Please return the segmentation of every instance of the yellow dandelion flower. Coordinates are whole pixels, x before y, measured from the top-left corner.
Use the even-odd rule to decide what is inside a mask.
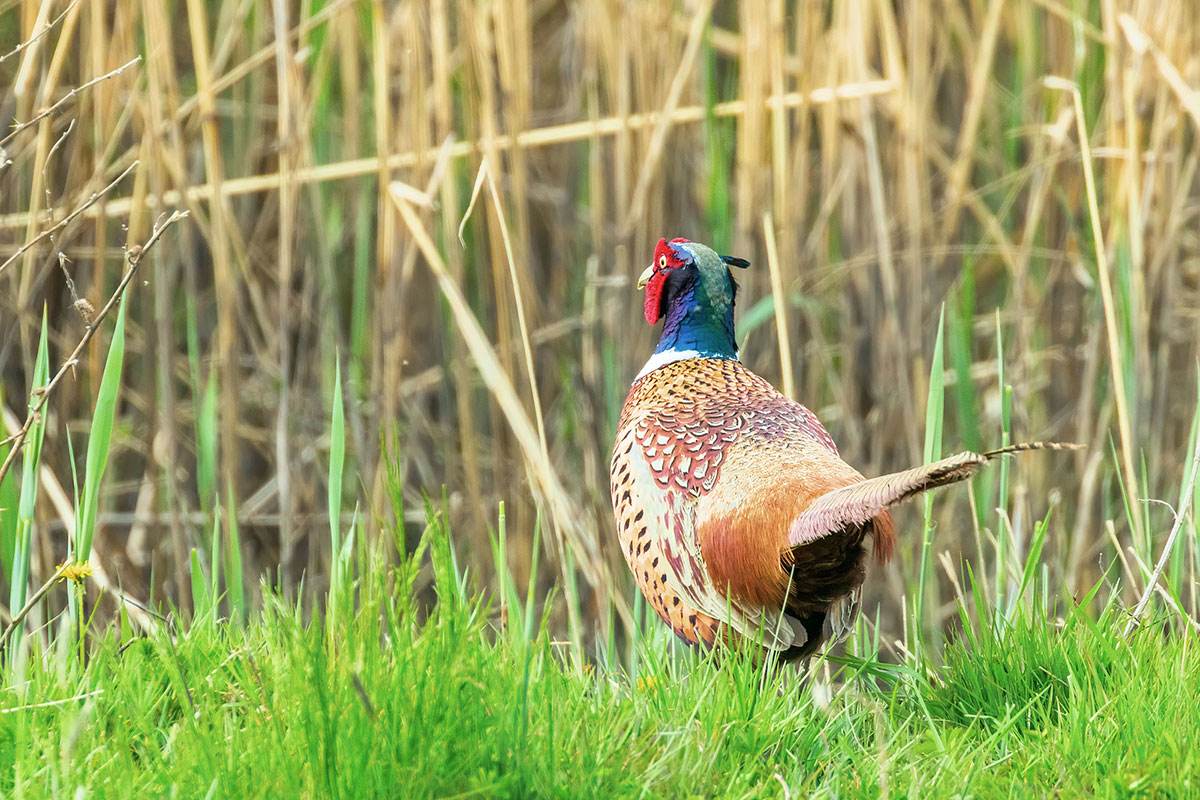
[[[59,576],[60,580],[70,580],[78,584],[82,584],[86,578],[92,575],[93,571],[89,563],[77,562],[75,563],[67,563],[61,564],[58,568]]]
[[[638,691],[645,692],[651,691],[655,689],[661,684],[661,680],[655,676],[650,676],[646,677],[639,677],[636,684]]]

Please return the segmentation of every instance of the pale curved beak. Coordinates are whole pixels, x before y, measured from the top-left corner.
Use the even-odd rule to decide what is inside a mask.
[[[639,291],[643,289],[653,276],[655,269],[654,265],[652,264],[643,271],[639,277],[637,287]]]

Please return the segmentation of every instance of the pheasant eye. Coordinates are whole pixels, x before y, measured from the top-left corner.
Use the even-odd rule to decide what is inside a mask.
[[[659,264],[660,268],[666,268],[667,263],[667,259],[665,255],[661,255],[659,259]]]

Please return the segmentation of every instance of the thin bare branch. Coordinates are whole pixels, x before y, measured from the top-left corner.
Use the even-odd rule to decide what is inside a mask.
[[[109,192],[139,165],[139,161],[134,161],[105,187],[91,195],[86,201],[56,224],[43,231],[14,252],[10,257],[0,264],[0,275],[4,272],[7,267],[44,239],[52,237],[55,233],[68,225]]]
[[[40,30],[34,34],[28,39],[19,43],[10,51],[0,57],[0,65],[9,58],[19,53],[36,42],[47,33],[61,22],[66,15],[78,4],[80,0],[72,0],[62,12],[53,20],[47,24]]]
[[[92,323],[86,329],[78,344],[46,386],[34,388],[34,399],[22,428],[14,435],[0,443],[5,444],[11,443],[12,447],[0,468],[0,482],[4,478],[23,446],[33,423],[44,407],[49,397],[64,375],[77,363],[80,356],[99,328],[104,319],[120,300],[125,289],[132,279],[145,255],[171,225],[187,216],[187,212],[174,211],[162,224],[157,224],[146,243],[140,246],[134,245],[127,250],[127,269],[116,289],[107,302],[95,315]]]
[[[117,76],[131,66],[141,61],[140,54],[112,71],[96,77],[72,89],[55,103],[41,110],[27,121],[17,124],[13,130],[0,141],[0,149],[23,131],[53,113],[66,104],[83,91],[99,83]]]

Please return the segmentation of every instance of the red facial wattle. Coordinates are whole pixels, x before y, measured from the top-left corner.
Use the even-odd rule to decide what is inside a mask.
[[[657,269],[645,286],[644,314],[647,321],[652,325],[659,320],[663,291],[668,271],[664,269]]]
[[[655,324],[661,316],[664,299],[663,294],[667,277],[671,269],[681,266],[678,256],[665,238],[660,238],[655,249],[654,259],[651,265],[641,276],[637,287],[645,290],[644,305],[644,316],[651,325]],[[684,239],[673,239],[674,243],[684,242]]]

